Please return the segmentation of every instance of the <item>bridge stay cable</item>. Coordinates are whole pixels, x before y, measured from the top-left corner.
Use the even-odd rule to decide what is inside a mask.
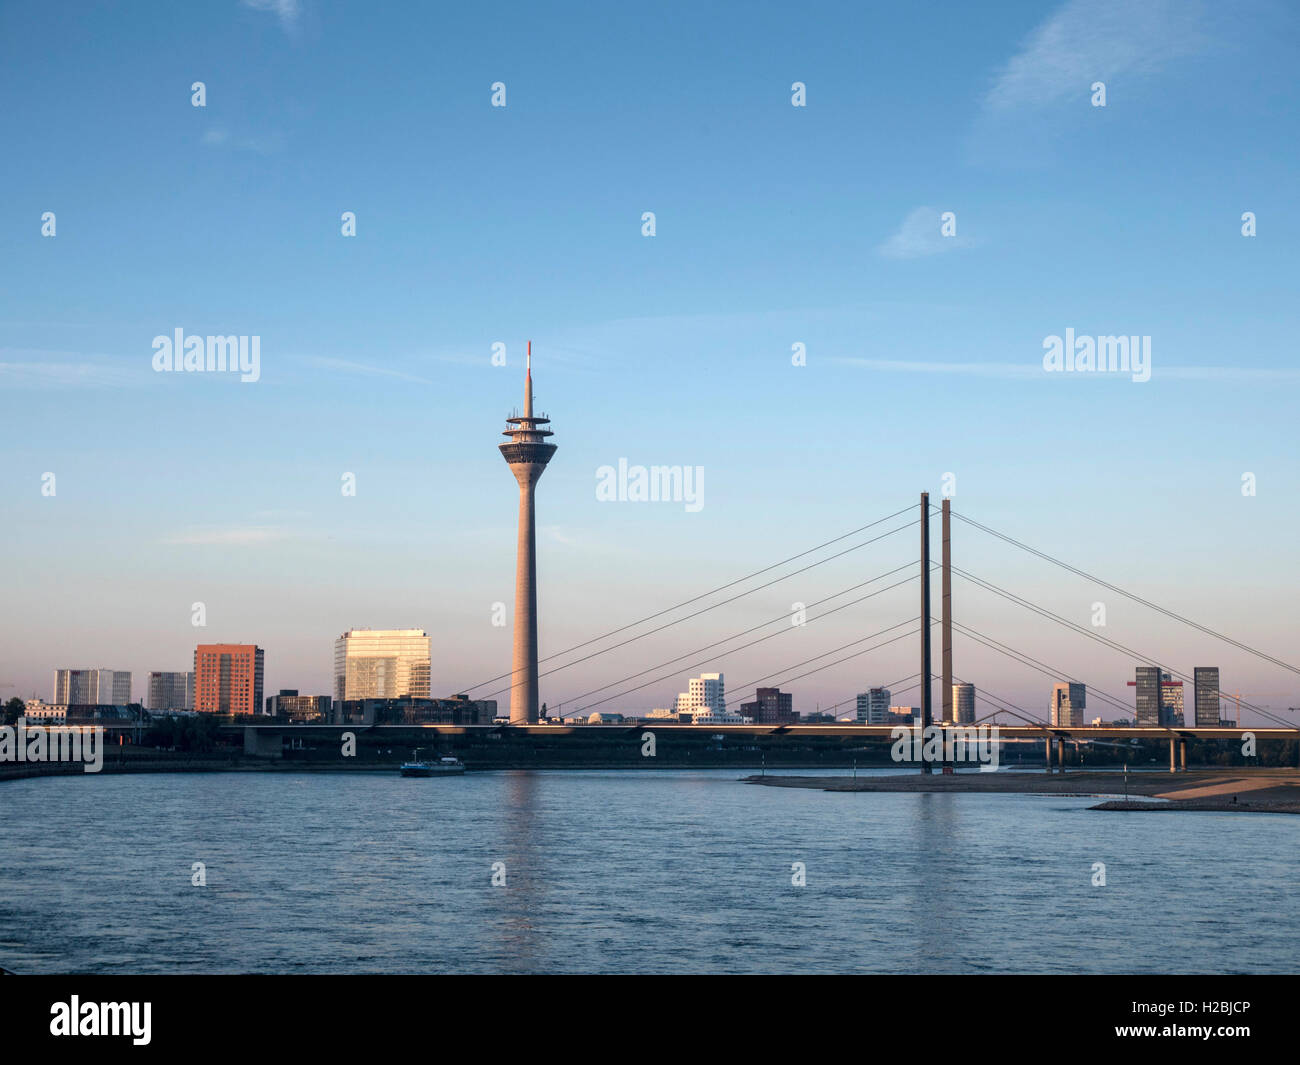
[[[768,676],[774,676],[792,669],[796,669],[826,656],[878,637],[886,633],[905,625],[911,624],[920,619],[917,617],[888,627],[870,635],[843,645],[832,650],[778,670]],[[636,686],[584,705],[577,712],[581,712],[614,699],[619,698],[648,686],[661,680],[670,679],[681,671],[676,670],[672,672],[650,680]],[[877,646],[882,647],[915,634],[917,630],[912,630],[883,643]],[[840,663],[834,661],[802,675],[803,677]],[[842,662],[878,648],[871,647],[840,660]],[[750,681],[743,685],[739,685],[736,690],[744,691],[759,681]],[[761,681],[768,678],[764,677],[757,680]],[[796,677],[789,680],[800,679]]]
[[[1158,659],[1095,633],[1045,608],[954,565],[951,571],[980,587],[1090,639],[1168,672],[1185,681],[1194,681],[1194,677],[1172,666],[1162,665]],[[1288,727],[1295,727],[1295,721],[1279,716],[1264,708],[1242,700],[1241,705],[1252,712]],[[1216,696],[1228,698],[1224,692],[1218,691]]]
[[[1264,651],[1212,629],[1143,597],[1120,587],[956,511],[950,509],[951,515],[976,528],[1066,570],[1151,609],[1279,667],[1300,676],[1300,667],[1284,661]]]
[[[784,612],[777,617],[684,653],[634,674],[622,677],[565,701],[577,702],[608,688],[623,684],[657,670],[712,649],[726,643],[780,622],[789,622],[789,612]],[[918,576],[914,575],[807,619],[811,623],[916,580]],[[807,605],[806,609],[810,609],[916,565],[914,561]],[[783,629],[722,653],[733,653],[793,630],[794,626],[788,625]]]
[[[988,648],[1030,667],[1047,676],[1086,685],[1089,696],[1098,697],[1104,702],[1127,713],[1131,709],[1123,701],[1076,677],[1033,658],[1026,653],[994,639],[988,635],[954,620],[952,624],[961,634],[970,638]]]
[[[549,662],[683,608],[842,541],[914,510],[915,504],[910,504],[902,509],[808,549],[666,608],[539,659],[539,663]],[[902,531],[917,523],[914,519],[903,525],[806,566],[724,601],[715,604],[652,631],[656,632],[763,589],[788,578],[819,566]],[[513,672],[508,672],[469,686],[454,690],[467,693],[490,684],[513,677]],[[644,633],[636,637],[567,664],[572,665],[631,642],[651,633]]]

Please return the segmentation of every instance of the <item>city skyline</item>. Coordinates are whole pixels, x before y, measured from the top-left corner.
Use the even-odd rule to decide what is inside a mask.
[[[607,15],[639,48],[584,49],[585,28],[559,35],[525,10],[513,16],[308,10],[293,34],[268,13],[231,5],[157,16],[90,10],[67,32],[35,4],[0,12],[5,146],[24,159],[0,213],[10,310],[0,320],[0,405],[11,433],[0,483],[12,570],[3,622],[5,695],[39,691],[66,659],[184,672],[197,643],[243,639],[268,649],[266,690],[332,691],[325,637],[363,621],[421,624],[433,639],[432,690],[460,692],[509,670],[516,501],[482,442],[516,391],[528,335],[547,366],[539,407],[564,411],[565,442],[550,471],[538,528],[541,658],[855,528],[955,479],[954,508],[1282,659],[1295,642],[1296,555],[1253,549],[1296,526],[1292,258],[1300,223],[1288,198],[1297,123],[1282,62],[1294,14],[1252,3],[1247,19],[1158,3],[1141,14],[1074,2],[948,12],[940,27],[907,10],[878,13],[873,34],[850,5],[830,5],[847,30],[836,39],[801,40],[777,13],[681,12],[670,37],[698,38],[704,67],[625,11]],[[957,523],[953,562],[1087,626],[1102,601],[1108,634],[1186,672],[1213,661],[1232,691],[1295,692],[1289,675],[1011,551]],[[915,543],[907,533],[646,642],[542,679],[540,700],[555,708],[600,685],[914,559]],[[954,615],[1120,696],[1134,662],[1056,635],[957,579]],[[258,381],[153,371],[151,341],[174,331],[261,337]],[[1043,372],[1044,339],[1069,333],[1151,337],[1151,379]],[[911,615],[913,586],[772,641],[791,663]],[[703,472],[703,505],[600,498],[601,469],[665,464]],[[802,705],[832,704],[915,671],[908,641],[869,661],[811,677],[795,689]],[[1042,713],[1043,681],[957,635],[954,673]],[[382,44],[394,58],[378,83],[335,78],[353,48]],[[1101,12],[1092,31],[1073,33],[1078,63],[1054,66],[1048,40]],[[627,702],[628,709],[668,705],[694,666]],[[765,673],[763,648],[710,664],[741,680]],[[882,43],[902,35],[927,42],[918,63]],[[34,56],[20,43],[58,33],[58,54]],[[1160,46],[1161,61],[1134,61],[1125,40]],[[1106,108],[1089,103],[1094,76],[1108,83]],[[943,211],[957,216],[952,239],[935,236]],[[128,62],[141,48],[157,49],[152,68]],[[44,211],[57,214],[57,236],[40,236]],[[793,83],[807,85],[807,106],[791,107]],[[507,107],[490,104],[495,81],[507,85]],[[1258,218],[1258,236],[1242,236],[1243,211]],[[1282,713],[1294,696],[1257,698]],[[829,434],[853,426],[851,448]]]
[[[970,682],[953,682],[950,702],[934,720],[957,725],[989,720],[1013,724],[1037,721],[1045,726],[1080,727],[1092,723],[1143,723],[1154,728],[1217,727],[1240,718],[1242,693],[1219,689],[1219,667],[1196,666],[1193,671],[1194,710],[1186,716],[1182,691],[1185,682],[1156,667],[1136,665],[1137,680],[1126,684],[1135,689],[1132,715],[1113,696],[1103,695],[1105,715],[1084,715],[1086,684],[1073,681],[1052,681],[1048,713],[1039,720],[1035,707],[1017,707]],[[354,629],[335,639],[334,695],[300,695],[299,689],[280,689],[278,694],[319,705],[412,699],[438,703],[461,697],[463,693],[433,694],[427,681],[428,637],[419,629],[385,630]],[[741,697],[740,715],[726,707],[724,673],[708,672],[687,679],[688,692],[679,692],[668,707],[647,708],[602,700],[585,707],[599,716],[651,720],[705,712],[706,724],[739,723],[742,715],[757,723],[779,724],[824,717],[862,724],[883,724],[889,712],[897,711],[890,689],[875,687],[828,707],[793,709],[794,694],[778,685],[749,687]],[[34,691],[26,703],[46,710],[68,705],[142,705],[146,710],[215,712],[212,707],[195,710],[195,673],[150,671],[144,681],[147,695],[135,698],[131,671],[59,669],[55,671],[53,700],[46,701]],[[107,674],[112,693],[110,700],[95,698],[96,674]],[[1152,712],[1149,690],[1144,694],[1144,678],[1158,678],[1160,693]],[[549,714],[550,720],[588,720],[558,705]],[[256,651],[259,672],[263,662],[263,650],[253,645],[216,645]],[[268,696],[255,712],[271,714],[275,698]],[[1245,694],[1246,714],[1254,713],[1249,700],[1260,693]],[[1277,715],[1263,714],[1267,726],[1279,723]],[[505,695],[512,689],[509,685],[488,695]],[[198,645],[194,659],[212,646]],[[915,683],[901,693],[920,692]]]
[[[378,1045],[370,1024],[304,1023],[322,996],[299,976],[344,977],[350,1004],[427,1013],[426,990],[491,975],[850,975],[884,991],[915,975],[948,1001],[990,974],[1031,992],[1053,975],[1091,992],[1070,1015],[1019,1010],[1014,1043],[1046,1047],[1068,1022],[1078,1046],[1260,1048],[1285,1027],[1287,992],[1300,922],[1299,420],[1300,3],[1261,0],[1002,0],[998,4],[509,0],[487,5],[285,0],[120,3],[8,0],[0,5],[0,249],[0,529],[0,781],[10,830],[0,851],[0,976],[16,974],[15,1045],[119,1046],[250,1045],[249,1025],[212,1020],[212,990],[253,975],[287,1015],[271,1045]]]

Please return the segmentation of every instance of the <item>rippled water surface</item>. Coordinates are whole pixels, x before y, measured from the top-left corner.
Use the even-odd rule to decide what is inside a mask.
[[[1300,817],[1198,813],[1125,814],[1088,811],[1093,799],[1010,795],[840,794],[742,785],[736,772],[553,772],[483,773],[432,781],[371,774],[185,774],[33,779],[0,784],[5,819],[0,850],[0,965],[21,972],[1117,972],[1295,971],[1300,960]],[[190,885],[195,861],[206,865],[207,887]],[[806,887],[791,884],[795,862],[806,865]],[[1095,862],[1105,863],[1106,887],[1092,886]],[[497,862],[504,863],[505,887],[490,882]]]

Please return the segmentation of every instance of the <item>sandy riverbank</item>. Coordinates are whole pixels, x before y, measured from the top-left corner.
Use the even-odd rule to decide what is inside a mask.
[[[749,776],[744,782],[763,786],[803,788],[837,792],[895,792],[1036,794],[1080,796],[1131,796],[1129,801],[1111,799],[1091,808],[1096,810],[1149,812],[1167,810],[1241,812],[1300,813],[1300,771],[1293,769],[1247,769],[1197,770],[1174,774],[1154,772],[1128,773],[1127,788],[1123,772],[1018,773],[1014,772],[870,776],[849,777]]]

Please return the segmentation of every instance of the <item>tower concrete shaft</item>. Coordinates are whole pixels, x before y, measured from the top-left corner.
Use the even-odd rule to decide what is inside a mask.
[[[950,523],[950,499],[944,498],[941,505],[942,524],[941,529],[942,552],[941,595],[942,600],[941,647],[941,690],[943,721],[956,722],[956,708],[953,703],[952,619],[951,610],[951,546]]]
[[[539,687],[535,517],[535,486],[557,447],[545,441],[553,433],[544,427],[551,420],[533,414],[530,341],[528,348],[524,410],[523,415],[507,417],[508,428],[502,433],[511,440],[498,446],[515,476],[520,490],[517,550],[513,655],[510,719],[512,725],[534,724],[539,720]]]
[[[920,524],[921,542],[921,679],[921,716],[923,737],[927,734],[932,722],[932,703],[930,582],[929,509],[929,492],[922,492],[920,504],[921,520]],[[932,773],[931,763],[923,759],[921,769],[924,774]]]

